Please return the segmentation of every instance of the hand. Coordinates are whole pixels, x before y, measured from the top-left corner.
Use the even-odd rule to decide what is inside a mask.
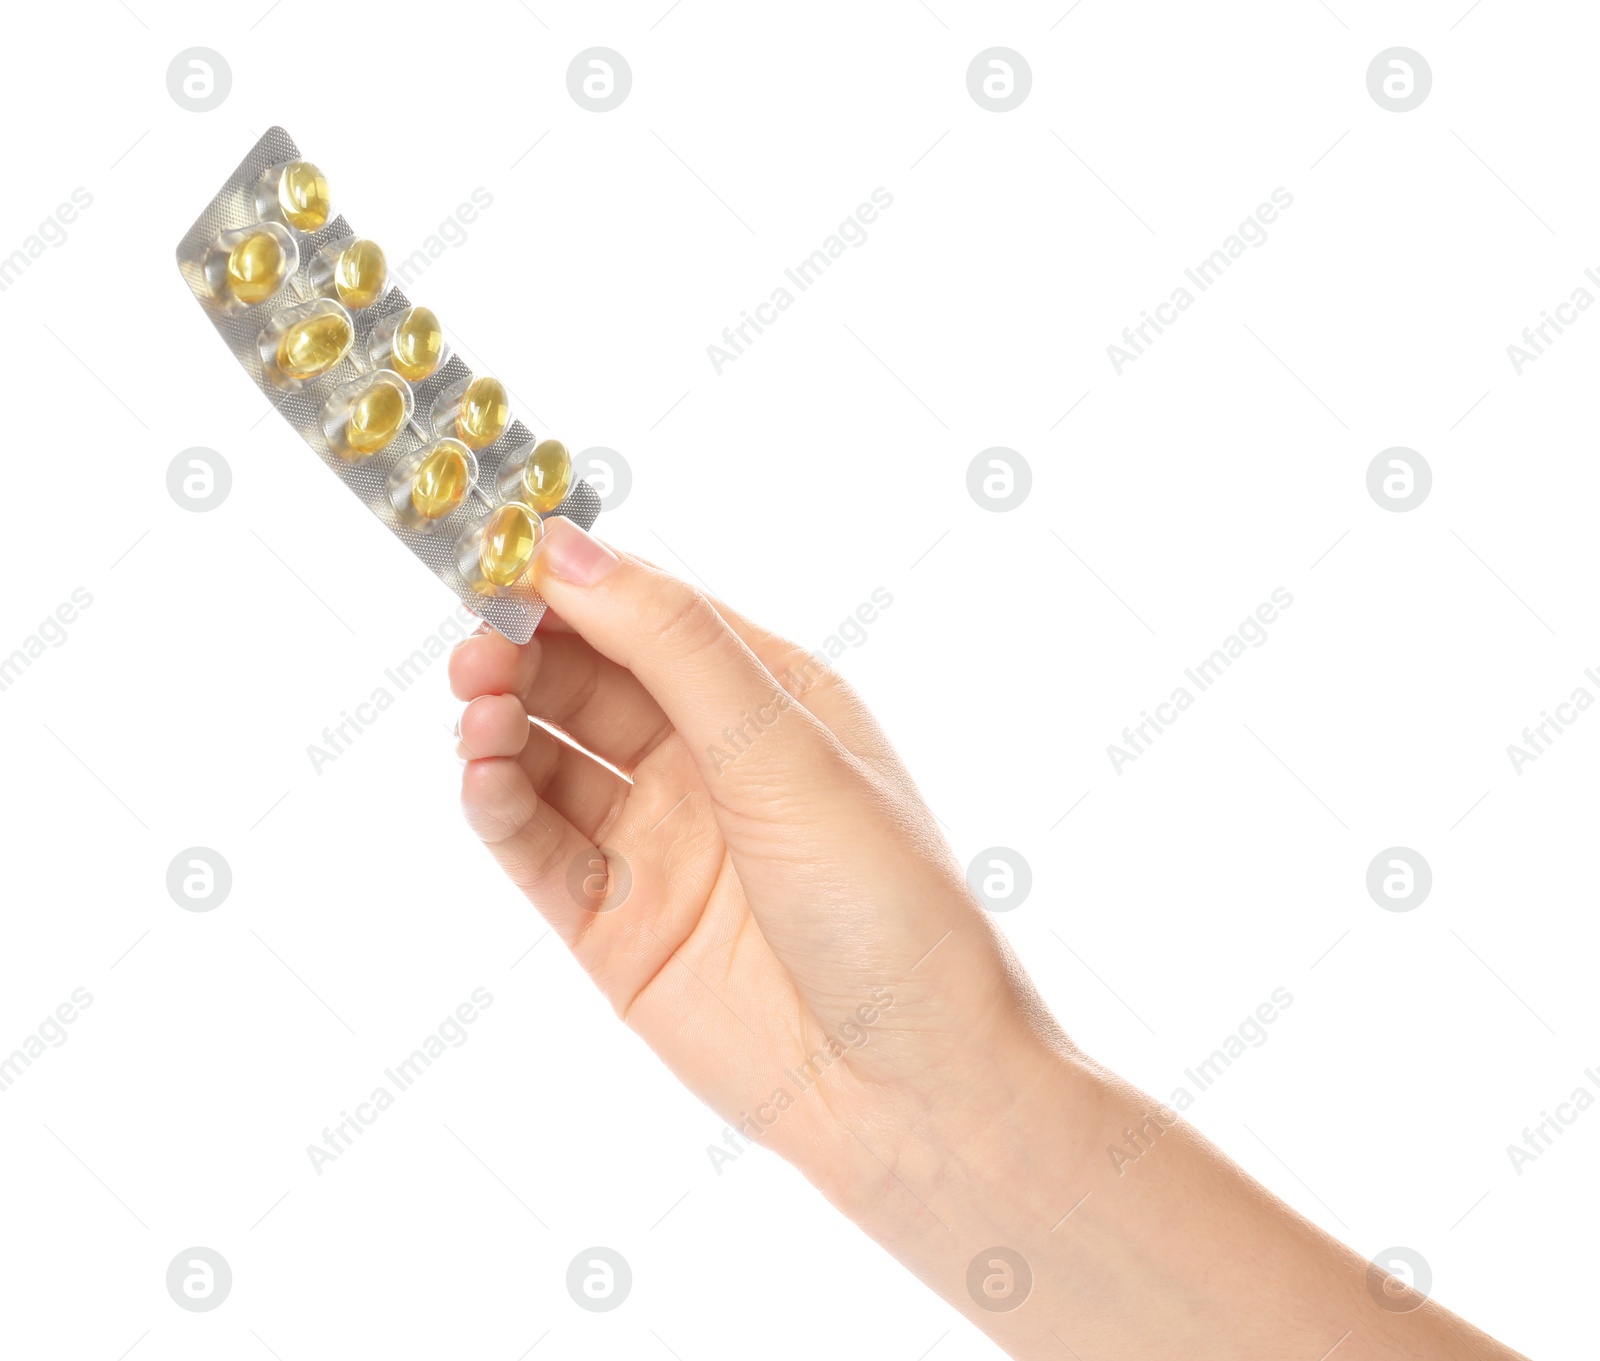
[[[545,915],[626,1022],[732,1127],[780,1152],[926,1282],[1019,1358],[1183,1356],[1198,1361],[1269,1355],[1363,1361],[1505,1360],[1516,1354],[1392,1281],[1271,1196],[1178,1117],[1081,1055],[1060,1030],[977,903],[905,769],[851,690],[818,660],[640,560],[619,556],[566,521],[552,521],[535,563],[539,588],[554,610],[525,648],[487,632],[461,643],[451,660],[452,687],[467,704],[459,728],[465,814],[512,880]],[[1130,1168],[1105,1155],[1136,1136],[1150,1146]],[[982,738],[953,726],[952,743]]]
[[[1069,1047],[971,894],[935,822],[876,723],[841,679],[813,657],[637,559],[618,557],[568,522],[556,519],[539,555],[539,586],[556,612],[524,648],[488,631],[463,642],[451,660],[452,687],[468,703],[459,724],[465,815],[513,880],[551,922],[618,1013],[733,1128],[778,1150],[847,1209],[882,1198],[907,1155],[907,1133],[960,1140],[944,1109],[999,1109],[1041,1052]],[[562,731],[568,742],[527,721],[529,715]]]

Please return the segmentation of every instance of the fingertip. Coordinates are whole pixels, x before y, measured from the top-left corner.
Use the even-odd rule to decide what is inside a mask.
[[[514,756],[521,752],[528,741],[530,724],[521,700],[514,694],[480,695],[467,704],[457,725],[458,755],[468,760]]]
[[[520,693],[536,668],[540,645],[537,638],[524,645],[514,644],[496,631],[471,636],[456,646],[449,659],[448,672],[452,692],[459,700],[470,701],[484,695]]]
[[[454,646],[447,662],[447,674],[452,692],[457,699],[468,700],[476,697],[479,692],[473,688],[473,683],[480,669],[477,662],[478,640],[485,635],[474,634]]]
[[[547,582],[553,579],[578,587],[592,586],[605,579],[620,565],[620,558],[610,547],[567,518],[556,516],[548,520],[534,562],[536,581]]]

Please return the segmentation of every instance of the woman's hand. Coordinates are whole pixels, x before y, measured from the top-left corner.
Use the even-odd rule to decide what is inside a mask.
[[[896,1193],[894,1170],[926,1148],[958,1139],[971,1109],[994,1112],[1009,1103],[1041,1054],[1068,1046],[971,894],[929,811],[874,720],[844,683],[815,658],[639,560],[619,557],[568,522],[556,519],[538,557],[539,586],[556,613],[523,648],[489,631],[462,643],[450,662],[454,692],[469,703],[459,723],[465,814],[513,880],[551,922],[618,1013],[729,1125],[790,1159],[846,1209]],[[568,736],[565,742],[527,721],[529,714]]]
[[[1236,1359],[1241,1356],[1503,1360],[1517,1355],[1381,1273],[1276,1200],[1176,1116],[1082,1056],[1060,1031],[972,894],[910,778],[861,702],[819,660],[638,559],[618,556],[567,521],[553,520],[535,563],[539,588],[555,611],[525,648],[487,631],[460,644],[451,661],[452,686],[467,704],[459,728],[465,814],[509,875],[559,933],[625,1021],[733,1128],[787,1157],[874,1237],[1017,1357]],[[952,718],[951,745],[986,740]],[[1136,1160],[1106,1156],[1131,1145],[1145,1149]]]

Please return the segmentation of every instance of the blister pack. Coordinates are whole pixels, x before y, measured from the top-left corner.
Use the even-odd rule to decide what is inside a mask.
[[[507,386],[492,376],[475,374],[452,350],[437,316],[394,287],[382,249],[335,214],[327,180],[282,128],[266,131],[185,235],[176,251],[180,271],[210,320],[259,389],[340,480],[473,611],[514,642],[528,642],[545,607],[528,579],[545,517],[559,514],[589,529],[599,514],[600,498],[587,483],[574,479],[571,455],[559,439],[538,439],[513,415]]]

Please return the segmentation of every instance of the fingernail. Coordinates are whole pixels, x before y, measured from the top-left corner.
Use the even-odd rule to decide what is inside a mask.
[[[575,523],[557,516],[549,522],[546,536],[540,548],[538,558],[540,569],[575,585],[593,585],[605,578],[619,565],[619,558],[609,548],[589,535]]]

